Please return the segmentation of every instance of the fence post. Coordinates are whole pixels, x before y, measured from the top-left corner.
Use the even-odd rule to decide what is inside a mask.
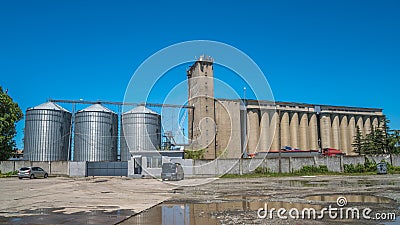
[[[341,155],[340,156],[340,172],[342,173],[344,171],[343,158],[345,156]]]
[[[263,160],[263,164],[265,169],[266,172],[268,168],[267,160],[267,157],[266,156]]]
[[[239,175],[243,175],[243,167],[242,160],[244,159],[240,158],[239,163]]]

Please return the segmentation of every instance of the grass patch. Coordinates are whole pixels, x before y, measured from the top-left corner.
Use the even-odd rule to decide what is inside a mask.
[[[18,175],[18,171],[9,172],[5,173],[2,173],[0,170],[0,178],[4,178],[13,176]]]
[[[341,174],[341,173],[329,171],[326,165],[322,165],[318,166],[304,166],[299,170],[291,172],[285,173],[270,172],[268,168],[260,167],[256,168],[253,173],[243,174],[244,175],[232,174],[226,174],[221,177],[222,178],[248,178],[269,177],[282,177],[299,176],[320,175],[337,175]]]
[[[388,170],[388,174],[400,174],[400,166],[393,166],[389,164],[388,163],[387,170]]]
[[[255,169],[253,173],[243,174],[244,175],[234,174],[226,174],[220,177],[223,178],[248,178],[271,177],[281,177],[300,176],[323,175],[341,175],[356,176],[377,175],[377,162],[366,159],[365,164],[355,164],[357,165],[349,164],[344,164],[344,172],[337,172],[329,171],[326,165],[312,166],[307,165],[296,171],[286,173],[282,173],[272,172],[267,168],[263,167],[259,167]],[[387,163],[387,170],[388,174],[400,174],[400,166],[393,166]]]

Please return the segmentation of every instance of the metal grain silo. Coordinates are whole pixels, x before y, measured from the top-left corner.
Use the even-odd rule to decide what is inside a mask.
[[[126,161],[130,159],[130,155],[129,152],[152,151],[159,150],[161,145],[161,116],[157,113],[143,106],[139,106],[127,112],[122,115],[121,144],[121,161]]]
[[[75,115],[74,142],[74,161],[117,161],[117,152],[118,118],[117,114],[105,107],[99,104],[94,104],[82,110],[78,111]]]
[[[32,108],[29,108],[26,112],[24,138],[24,153],[27,159],[31,161],[63,161],[68,160],[70,146],[71,116],[72,114],[68,111],[60,106],[52,102],[48,102]]]

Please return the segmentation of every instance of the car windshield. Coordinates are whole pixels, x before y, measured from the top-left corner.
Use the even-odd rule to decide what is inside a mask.
[[[27,167],[24,167],[19,170],[24,171],[31,169]]]
[[[174,173],[176,169],[176,165],[172,163],[164,163],[162,167],[162,171],[165,173]]]

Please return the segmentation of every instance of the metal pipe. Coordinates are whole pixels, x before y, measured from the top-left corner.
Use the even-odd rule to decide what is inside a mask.
[[[142,103],[122,102],[105,101],[101,100],[96,101],[76,100],[67,100],[53,99],[49,98],[48,101],[51,102],[66,103],[85,104],[91,104],[120,105],[138,106],[153,107],[162,107],[181,108],[188,108],[192,109],[195,107],[193,106],[189,106],[172,104],[168,104],[148,103]]]

